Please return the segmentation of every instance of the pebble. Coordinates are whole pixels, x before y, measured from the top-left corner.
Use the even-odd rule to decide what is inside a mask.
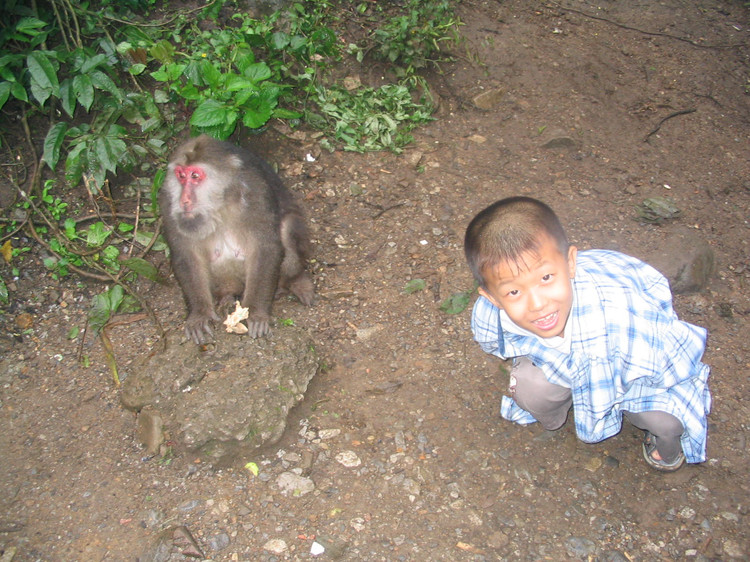
[[[580,537],[571,537],[567,539],[565,546],[568,553],[572,557],[585,559],[594,554],[596,550],[596,546],[594,542],[586,538]]]
[[[315,483],[309,478],[288,471],[280,474],[276,481],[277,484],[282,494],[286,496],[302,496],[315,490]]]
[[[722,544],[723,552],[730,557],[740,559],[745,559],[746,553],[740,544],[740,543],[732,539],[725,539]]]
[[[219,551],[229,546],[230,542],[230,538],[227,534],[222,532],[212,536],[208,538],[207,542],[210,548],[214,551]]]
[[[272,539],[263,544],[263,549],[269,552],[276,554],[282,554],[288,550],[288,546],[286,542],[282,539]]]
[[[344,466],[349,468],[356,467],[361,465],[361,461],[355,452],[350,450],[346,450],[339,453],[335,456],[336,461]]]

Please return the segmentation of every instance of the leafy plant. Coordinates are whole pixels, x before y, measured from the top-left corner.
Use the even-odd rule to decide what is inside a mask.
[[[426,103],[415,103],[408,88],[402,84],[386,84],[377,89],[365,88],[352,92],[336,86],[318,91],[317,100],[325,123],[333,129],[333,136],[342,143],[344,150],[361,152],[386,149],[398,153],[414,139],[408,132],[419,125],[431,120],[431,107]]]
[[[442,0],[425,2],[421,0],[409,0],[406,4],[405,13],[393,16],[373,32],[372,36],[375,43],[375,52],[377,57],[400,66],[405,74],[411,74],[416,69],[424,68],[430,63],[437,63],[444,59],[439,44],[446,41],[458,42],[458,28],[460,21],[454,14],[451,0]]]
[[[468,306],[471,300],[474,290],[456,293],[455,293],[444,300],[440,306],[440,310],[447,314],[452,315],[458,314],[464,311]]]
[[[426,287],[426,281],[422,279],[412,279],[405,285],[404,290],[405,293],[410,294],[420,291],[424,290]]]

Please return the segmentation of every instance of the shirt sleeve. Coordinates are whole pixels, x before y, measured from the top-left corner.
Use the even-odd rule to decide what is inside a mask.
[[[475,341],[479,344],[481,349],[485,352],[504,359],[508,358],[501,353],[499,339],[501,336],[499,332],[499,311],[489,300],[482,296],[480,296],[475,303],[472,312],[471,326]]]

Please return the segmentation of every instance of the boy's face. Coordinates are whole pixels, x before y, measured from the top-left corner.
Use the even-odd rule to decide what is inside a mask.
[[[490,300],[496,306],[504,310],[515,324],[543,338],[562,336],[572,307],[573,296],[572,281],[575,275],[577,249],[573,246],[569,248],[567,257],[561,253],[555,241],[549,235],[543,235],[538,252],[528,252],[521,255],[518,262],[504,262],[492,270],[485,273],[486,289],[479,287],[479,293]]]

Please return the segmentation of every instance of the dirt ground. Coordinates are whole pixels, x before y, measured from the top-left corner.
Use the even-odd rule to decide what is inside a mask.
[[[417,131],[415,144],[402,155],[330,153],[270,131],[255,141],[306,206],[315,247],[312,268],[320,301],[310,310],[291,300],[278,301],[274,313],[310,331],[324,363],[280,443],[242,461],[258,464],[257,476],[240,464],[218,469],[190,455],[147,459],[134,436],[134,415],[121,408],[98,341],[87,338],[83,350],[92,360],[87,369],[77,363],[80,341],[66,337],[73,326],[83,327],[91,296],[102,288],[42,277],[39,254],[28,258],[2,317],[0,378],[0,548],[4,560],[186,560],[187,539],[170,556],[171,535],[158,542],[165,528],[185,526],[206,558],[214,560],[307,560],[320,545],[322,560],[741,560],[750,557],[749,369],[750,240],[750,15],[744,2],[711,0],[523,2],[470,0],[459,5],[465,44],[431,81],[442,102],[435,122]],[[712,368],[708,461],[667,475],[650,470],[640,456],[641,433],[627,423],[619,435],[595,445],[577,441],[570,423],[555,433],[502,421],[498,407],[508,381],[504,363],[481,352],[471,339],[469,309],[451,316],[438,309],[444,299],[473,287],[462,253],[463,232],[471,217],[490,202],[516,193],[537,196],[557,209],[579,249],[608,246],[640,257],[661,248],[674,229],[690,229],[712,247],[718,267],[706,290],[674,298],[679,316],[710,331],[705,360]],[[156,345],[156,332],[147,319],[111,330],[121,371]],[[179,338],[184,307],[174,279],[166,286],[142,286],[162,322]],[[656,226],[636,220],[635,207],[647,198],[669,195],[683,213]],[[311,480],[314,490],[284,495],[277,479],[288,471]],[[488,90],[497,94],[491,109],[478,109],[471,100]],[[403,289],[410,279],[425,279],[426,289],[410,294]],[[21,336],[18,324],[31,314],[33,334]]]

